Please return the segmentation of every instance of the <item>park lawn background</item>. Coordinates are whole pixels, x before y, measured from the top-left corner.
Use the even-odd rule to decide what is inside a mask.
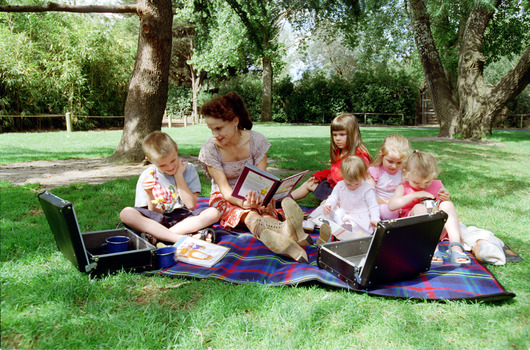
[[[442,171],[440,178],[450,192],[462,222],[490,230],[523,258],[523,262],[488,267],[507,290],[516,294],[515,299],[499,302],[480,302],[458,301],[433,302],[376,297],[314,284],[279,287],[252,285],[237,285],[215,280],[197,280],[121,272],[94,280],[76,270],[59,252],[37,199],[41,189],[37,183],[16,187],[5,181],[0,182],[1,204],[0,280],[1,284],[1,348],[56,348],[213,349],[289,348],[294,349],[395,348],[415,348],[528,349],[530,345],[529,321],[529,237],[530,177],[529,173],[530,135],[527,131],[494,131],[489,144],[452,142],[412,141],[412,148],[435,154]],[[0,159],[3,164],[22,161],[102,157],[110,156],[119,143],[121,131],[61,132],[4,134],[0,136]],[[262,133],[273,143],[269,152],[270,166],[296,171],[300,169],[321,170],[329,165],[329,126],[301,126],[256,123],[253,129]],[[122,207],[133,204],[136,177],[119,179],[99,185],[76,184],[52,189],[53,193],[74,203],[81,231],[86,232],[114,228],[119,221],[118,214]],[[373,158],[385,136],[396,133],[412,138],[437,136],[437,129],[369,127],[361,129],[363,139]],[[178,141],[180,154],[198,155],[200,146],[211,134],[204,124],[185,128],[162,129]],[[210,194],[208,180],[201,174],[204,196]],[[299,204],[317,205],[311,194]]]

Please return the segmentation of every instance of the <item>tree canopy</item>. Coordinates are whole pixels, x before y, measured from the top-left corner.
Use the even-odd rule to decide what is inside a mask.
[[[496,114],[526,87],[529,79],[530,20],[527,0],[479,0],[464,2],[453,0],[396,0],[374,1],[340,0],[280,0],[267,2],[252,0],[181,0],[171,3],[140,0],[135,4],[110,6],[82,6],[54,4],[22,6],[0,5],[0,11],[17,12],[30,11],[23,14],[1,14],[0,20],[7,25],[0,29],[5,56],[0,57],[1,90],[0,107],[19,111],[24,102],[28,111],[44,108],[54,112],[60,108],[82,114],[106,114],[123,104],[124,90],[129,89],[125,106],[126,124],[121,152],[128,155],[138,152],[141,136],[145,131],[160,128],[167,97],[167,74],[180,86],[191,86],[196,111],[197,95],[206,81],[210,90],[223,79],[251,71],[261,72],[262,120],[271,120],[273,84],[281,81],[277,78],[287,48],[280,38],[281,29],[288,23],[309,40],[291,45],[310,58],[317,82],[321,76],[318,71],[326,70],[330,78],[341,77],[349,83],[363,81],[370,71],[387,72],[377,79],[402,79],[399,70],[406,71],[409,77],[415,76],[419,60],[441,125],[440,135],[478,138],[487,133]],[[136,13],[140,21],[140,30],[125,26],[110,25],[106,19],[68,12],[96,12]],[[128,87],[124,87],[135,45],[117,35],[124,28],[139,35],[136,63]],[[511,62],[513,66],[500,72],[502,65],[496,65],[495,78],[491,75],[485,80],[484,69],[498,62]],[[175,68],[166,74],[166,67],[170,60]],[[87,20],[73,21],[74,16],[87,16]],[[168,31],[158,25],[168,26],[173,35],[167,38]],[[35,103],[43,88],[46,96]],[[282,81],[279,91],[290,86]],[[146,75],[150,65],[158,68]],[[9,57],[17,57],[15,65],[9,61]],[[134,91],[141,80],[142,89]],[[98,98],[107,103],[93,103]],[[96,23],[98,30],[90,30]]]

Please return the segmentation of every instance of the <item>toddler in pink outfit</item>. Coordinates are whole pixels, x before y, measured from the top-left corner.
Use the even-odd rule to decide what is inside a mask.
[[[388,209],[388,203],[398,185],[402,182],[402,173],[401,169],[403,164],[407,159],[411,152],[409,140],[400,135],[394,134],[386,137],[378,152],[378,156],[368,169],[369,177],[367,181],[375,190],[377,199],[379,206],[381,220],[386,220],[398,218],[399,214],[398,210],[392,211]]]

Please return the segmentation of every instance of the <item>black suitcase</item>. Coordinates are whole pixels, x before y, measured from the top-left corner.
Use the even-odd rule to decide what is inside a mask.
[[[379,284],[407,279],[429,270],[431,261],[445,224],[447,220],[447,214],[441,210],[434,213],[379,222],[376,231],[373,236],[366,237],[350,240],[326,243],[319,248],[318,265],[343,280],[351,287],[355,289],[366,289]]]
[[[133,232],[125,228],[82,233],[80,231],[73,204],[58,197],[47,191],[45,191],[37,195],[57,244],[58,248],[64,256],[68,258],[79,271],[88,273],[92,275],[100,275],[122,269],[140,271],[157,269],[156,248]],[[114,253],[104,253],[101,246],[111,236],[126,236],[130,238],[127,251]]]

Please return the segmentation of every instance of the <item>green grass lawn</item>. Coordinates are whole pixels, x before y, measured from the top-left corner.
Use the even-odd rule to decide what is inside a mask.
[[[121,272],[98,279],[92,279],[76,270],[59,252],[37,199],[39,183],[16,187],[5,181],[0,182],[1,208],[0,276],[1,282],[1,349],[69,349],[73,348],[146,349],[243,349],[282,348],[297,349],[392,348],[449,349],[457,348],[488,349],[510,348],[527,350],[530,346],[529,319],[529,241],[530,177],[529,173],[530,133],[523,131],[494,131],[494,145],[451,142],[412,141],[413,148],[434,153],[443,171],[440,178],[450,192],[462,222],[490,230],[524,258],[524,262],[488,267],[508,291],[515,293],[516,298],[502,302],[427,302],[376,297],[317,285],[274,287],[235,285],[213,280],[194,280]],[[110,156],[121,138],[120,131],[103,132],[64,132],[0,134],[0,159],[3,164],[24,161]],[[256,124],[254,129],[268,137],[272,144],[269,154],[273,166],[294,171],[300,169],[320,170],[328,166],[329,159],[329,127]],[[81,231],[105,230],[116,226],[120,209],[133,203],[136,177],[129,179],[119,179],[99,185],[78,184],[54,189],[53,193],[74,203]],[[211,135],[204,125],[181,128],[163,129],[178,141],[180,153],[198,155],[200,145]],[[373,157],[386,134],[399,133],[410,138],[435,136],[438,130],[406,128],[374,128],[361,129],[365,143]],[[209,195],[207,180],[202,175],[203,195]],[[300,204],[313,205],[317,202],[310,196]]]

